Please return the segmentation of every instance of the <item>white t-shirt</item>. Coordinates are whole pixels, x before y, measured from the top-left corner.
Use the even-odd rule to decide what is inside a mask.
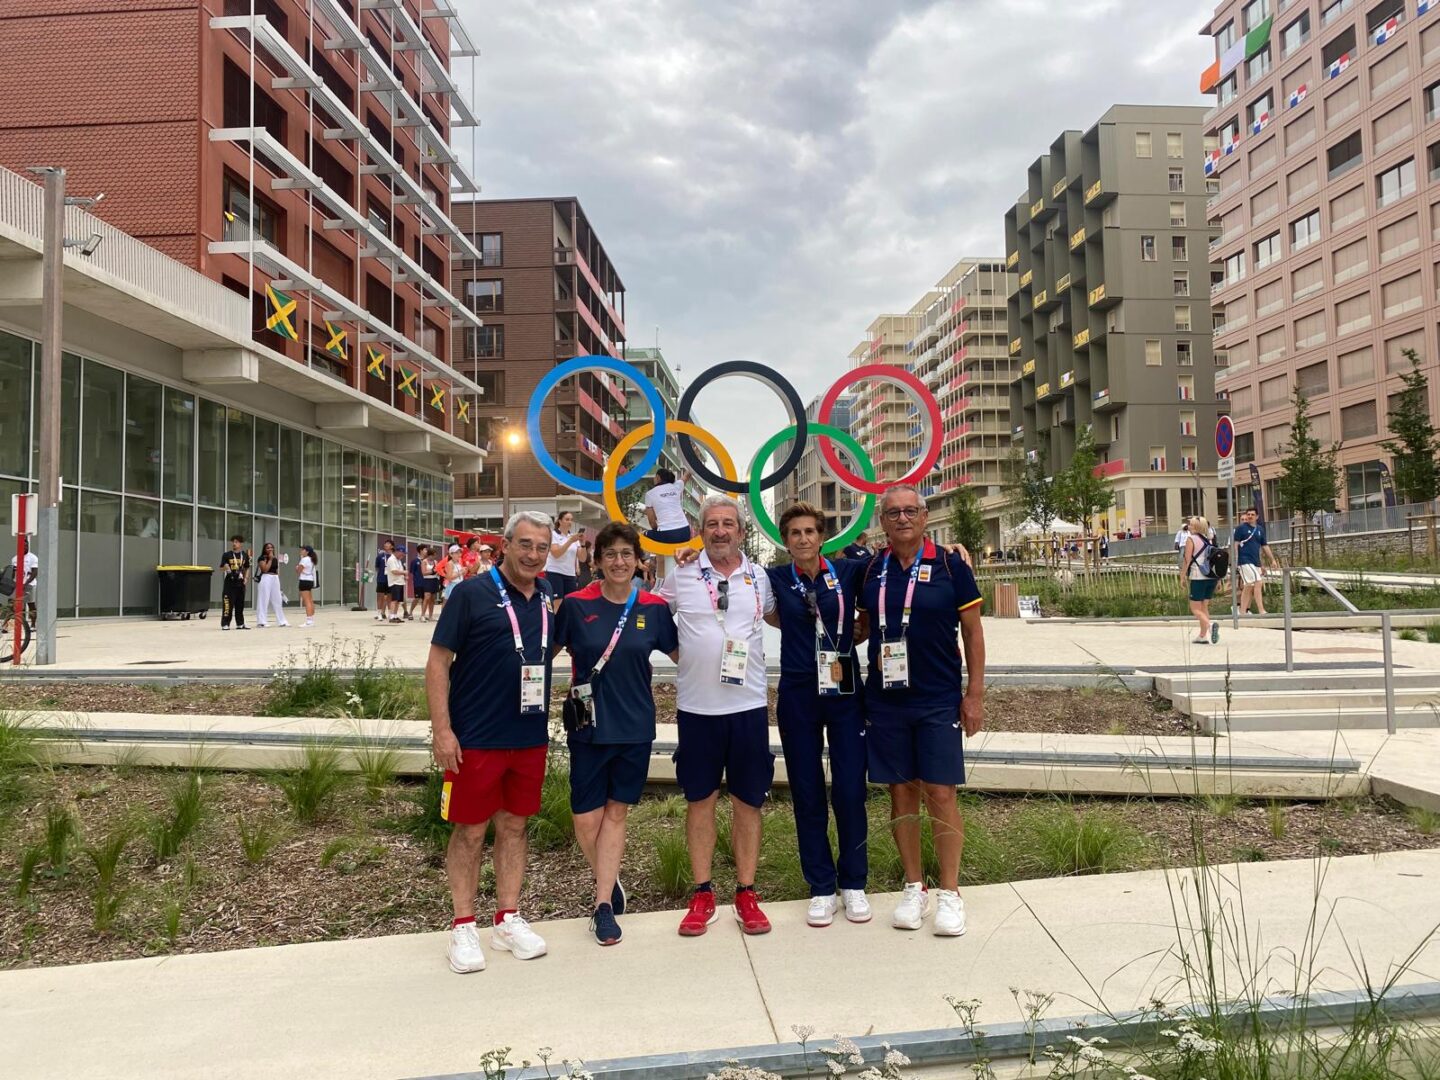
[[[664,579],[657,591],[675,613],[679,639],[679,657],[676,681],[678,709],[702,715],[722,715],[768,706],[763,622],[756,618],[756,596],[758,591],[762,616],[776,607],[766,571],[744,560],[729,577],[729,601],[722,630],[700,571],[711,570],[712,582],[718,576],[704,550],[699,558]],[[720,683],[721,652],[726,635],[748,639],[747,679],[743,686]]]
[[[644,502],[645,506],[655,511],[656,519],[656,529],[665,530],[689,528],[689,523],[683,508],[683,488],[679,482],[668,484],[659,484],[654,486],[646,493]]]
[[[573,577],[577,575],[577,557],[579,549],[579,543],[578,539],[567,551],[557,557],[555,553],[559,546],[575,535],[573,531],[569,536],[552,530],[551,552],[547,557],[545,569],[547,573],[557,573]]]
[[[315,578],[315,569],[314,564],[308,555],[301,557],[298,566],[298,580],[314,582]]]
[[[32,551],[26,551],[24,566],[25,571],[22,576],[25,581],[28,581],[32,570],[38,570],[39,563],[38,556]],[[10,560],[10,565],[12,569],[16,567],[16,556],[12,556]]]
[[[386,561],[386,572],[388,584],[392,587],[405,585],[406,577],[406,569],[403,561],[397,554],[390,554]]]

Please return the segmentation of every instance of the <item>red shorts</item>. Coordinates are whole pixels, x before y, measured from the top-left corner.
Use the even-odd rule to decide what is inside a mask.
[[[463,749],[460,772],[445,771],[441,801],[441,818],[452,823],[469,825],[487,822],[499,809],[522,818],[538,813],[546,767],[547,746],[513,750]]]

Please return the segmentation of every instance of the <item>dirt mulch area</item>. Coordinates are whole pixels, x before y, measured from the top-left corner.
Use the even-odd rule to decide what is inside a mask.
[[[988,691],[986,695],[985,730],[1006,732],[1135,735],[1184,735],[1196,730],[1187,717],[1173,710],[1167,700],[1154,694],[1139,694],[1120,689],[1056,689],[1007,687]]]
[[[194,715],[261,715],[272,696],[269,687],[253,684],[224,685],[189,683],[165,684],[131,684],[76,681],[72,683],[0,683],[0,709],[90,712],[115,712]]]

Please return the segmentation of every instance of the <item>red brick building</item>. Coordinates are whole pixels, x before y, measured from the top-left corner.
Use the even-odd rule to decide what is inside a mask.
[[[0,163],[16,170],[37,164],[65,166],[73,192],[105,192],[100,217],[252,300],[256,339],[411,417],[474,442],[479,433],[469,412],[478,390],[449,364],[453,337],[483,321],[451,292],[452,265],[481,255],[450,217],[451,191],[474,192],[476,186],[449,146],[453,125],[476,123],[449,71],[452,58],[476,55],[447,0],[17,0],[0,6]],[[405,429],[384,410],[336,412],[332,423]],[[279,329],[267,328],[267,285],[296,302]]]

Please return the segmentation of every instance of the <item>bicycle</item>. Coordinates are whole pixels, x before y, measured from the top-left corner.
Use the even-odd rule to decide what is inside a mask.
[[[14,596],[0,599],[0,664],[12,663],[15,653],[16,621],[17,615]],[[18,614],[20,625],[20,650],[22,654],[29,646],[32,640],[34,628],[22,599],[22,609]]]

